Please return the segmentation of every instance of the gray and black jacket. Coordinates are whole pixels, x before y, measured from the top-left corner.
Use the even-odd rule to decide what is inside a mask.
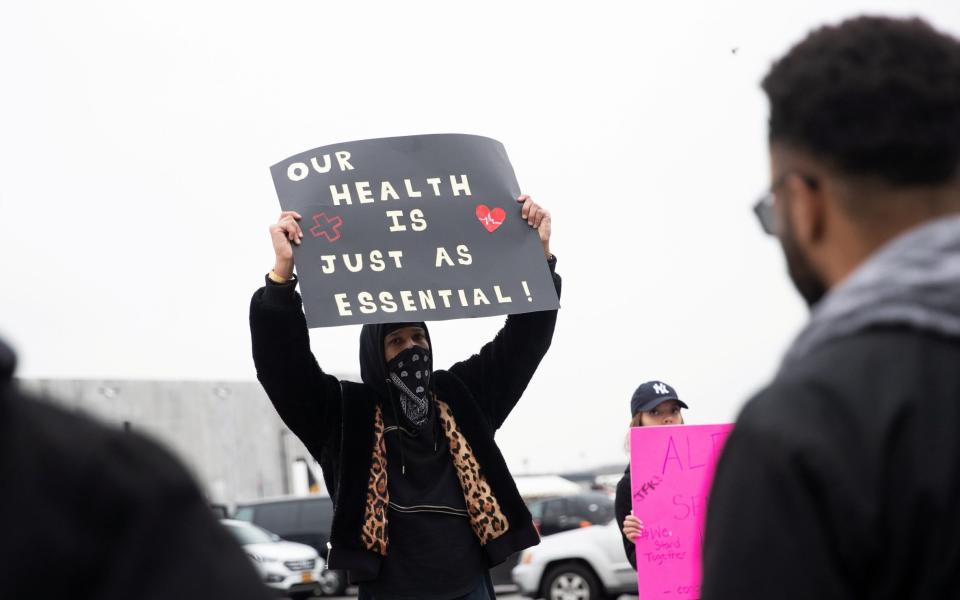
[[[817,306],[772,383],[745,406],[719,462],[709,504],[704,552],[703,600],[755,598],[806,599],[876,598],[960,598],[960,273],[960,217],[947,217],[913,229],[882,247]]]

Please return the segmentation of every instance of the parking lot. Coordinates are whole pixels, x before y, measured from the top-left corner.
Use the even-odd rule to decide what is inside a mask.
[[[502,593],[498,592],[497,597],[498,599],[511,600],[520,600],[524,597],[512,591],[506,591]],[[357,595],[351,596],[335,597],[331,600],[357,600]]]
[[[519,594],[514,590],[506,587],[497,590],[497,598],[504,600],[522,600],[524,597]],[[356,600],[356,590],[352,588],[353,596],[336,597],[331,600]],[[637,600],[637,596],[623,595],[617,600]]]
[[[636,590],[636,575],[623,554],[622,535],[613,518],[613,500],[608,492],[590,491],[547,497],[529,502],[529,508],[542,537],[540,543],[526,553],[527,561],[522,568],[517,566],[519,555],[491,570],[491,577],[497,586],[498,598],[521,599],[516,586],[510,585],[511,573],[518,568],[523,572],[518,575],[523,584],[531,587],[558,586],[564,590],[574,585],[585,600],[607,597],[610,592]],[[225,525],[244,543],[258,541],[265,542],[256,546],[258,553],[266,553],[272,543],[285,543],[281,539],[299,543],[316,557],[314,549],[323,547],[329,534],[321,526],[330,522],[333,512],[332,501],[327,497],[308,496],[265,500],[238,505],[233,520],[224,520]],[[281,568],[274,577],[294,577],[291,573]],[[355,598],[356,588],[350,588],[343,597]],[[326,584],[336,589],[338,582],[325,579]],[[275,561],[273,567],[259,566],[261,570],[277,570]],[[258,532],[260,537],[248,539]]]
[[[514,589],[506,587],[501,588],[503,589],[498,589],[497,598],[507,600],[520,600],[524,597],[516,593]],[[353,594],[353,595],[332,598],[332,600],[357,600],[356,589],[347,590]]]

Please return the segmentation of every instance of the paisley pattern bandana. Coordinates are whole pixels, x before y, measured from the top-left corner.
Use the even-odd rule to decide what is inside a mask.
[[[401,352],[386,364],[391,382],[400,393],[400,402],[403,413],[411,423],[418,426],[424,423],[427,419],[429,407],[428,396],[431,371],[431,360],[430,351],[415,345]]]

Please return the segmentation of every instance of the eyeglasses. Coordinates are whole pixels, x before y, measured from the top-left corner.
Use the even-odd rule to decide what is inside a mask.
[[[774,206],[775,194],[776,190],[782,186],[790,176],[797,176],[812,189],[816,189],[820,183],[815,177],[791,171],[787,171],[776,178],[765,193],[757,200],[753,207],[753,211],[757,218],[763,231],[769,235],[776,235],[777,230]]]

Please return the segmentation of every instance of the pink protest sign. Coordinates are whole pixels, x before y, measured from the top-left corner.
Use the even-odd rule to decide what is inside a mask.
[[[668,599],[694,600],[700,597],[701,571],[701,553],[707,498],[717,459],[732,425],[685,425],[654,427],[639,427],[631,429],[631,480],[633,513],[644,523],[644,531],[636,542],[636,557],[640,600]]]

